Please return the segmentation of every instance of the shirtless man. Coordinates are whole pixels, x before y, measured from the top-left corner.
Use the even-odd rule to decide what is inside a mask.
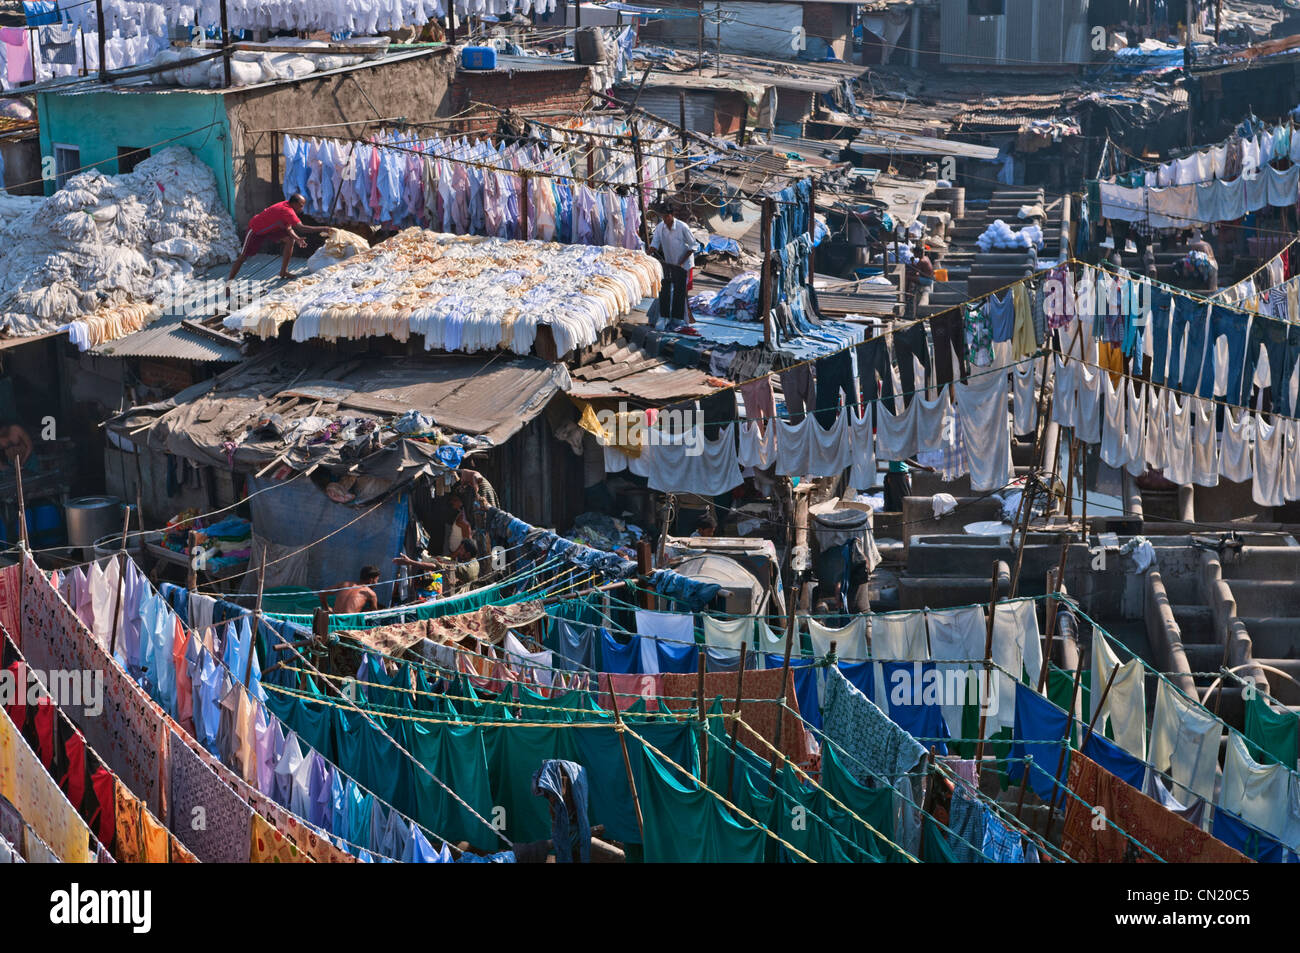
[[[360,582],[349,581],[340,583],[332,589],[320,593],[320,600],[323,607],[329,610],[328,596],[332,593],[337,593],[332,611],[335,614],[351,614],[377,608],[377,595],[370,587],[378,583],[380,576],[379,570],[372,566],[363,566],[360,572]]]

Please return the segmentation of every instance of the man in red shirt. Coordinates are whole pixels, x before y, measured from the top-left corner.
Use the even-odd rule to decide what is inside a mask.
[[[294,246],[305,247],[305,240],[294,230],[295,226],[304,231],[319,232],[332,231],[329,227],[308,226],[301,223],[299,215],[305,206],[305,198],[300,194],[295,194],[288,200],[271,205],[253,217],[240,255],[233,264],[227,281],[233,280],[249,257],[258,253],[265,244],[283,242],[283,254],[280,278],[287,279],[291,277],[288,268]]]

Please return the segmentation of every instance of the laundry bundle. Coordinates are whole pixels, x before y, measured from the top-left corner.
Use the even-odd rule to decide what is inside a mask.
[[[559,354],[594,343],[601,332],[646,297],[657,293],[662,274],[659,262],[640,252],[616,248],[515,241],[443,234],[412,228],[336,266],[294,281],[224,319],[227,328],[273,338],[284,323],[293,322],[293,338],[298,341],[352,339],[386,335],[405,342],[411,335],[422,335],[426,349],[470,352],[505,348],[524,355],[531,352],[539,326],[550,327]]]
[[[715,293],[695,295],[689,300],[693,314],[719,317],[735,320],[756,321],[760,283],[758,274],[754,272],[745,272],[733,278],[721,289]]]
[[[214,174],[183,147],[170,147],[141,162],[132,172],[112,177],[92,169],[74,176],[57,193],[7,221],[0,258],[0,329],[11,336],[47,333],[77,320],[85,323],[75,339],[85,349],[140,327],[149,315],[136,309],[169,292],[196,270],[234,259],[239,248],[233,222],[219,199]]]
[[[1043,247],[1044,239],[1040,225],[1029,225],[1017,230],[1013,229],[1001,219],[997,219],[977,238],[976,243],[981,252],[988,252],[994,249],[1039,249]]]

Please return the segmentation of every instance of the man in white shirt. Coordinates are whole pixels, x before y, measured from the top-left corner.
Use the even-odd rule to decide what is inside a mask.
[[[663,208],[661,220],[655,228],[651,241],[651,248],[656,251],[663,264],[664,276],[659,297],[660,314],[674,324],[685,321],[686,295],[689,273],[693,267],[696,242],[688,226],[684,222],[677,220],[671,208]]]

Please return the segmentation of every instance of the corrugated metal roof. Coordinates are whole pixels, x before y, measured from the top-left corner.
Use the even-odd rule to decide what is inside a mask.
[[[222,332],[219,325],[205,331],[198,328],[204,321],[227,313],[226,277],[230,266],[220,265],[207,270],[194,286],[191,307],[170,309],[149,326],[115,341],[108,342],[92,352],[100,356],[148,358],[164,358],[205,362],[236,362],[242,359],[240,343],[232,334]],[[281,255],[261,254],[247,260],[232,289],[238,303],[264,294],[286,283],[278,277]]]
[[[852,149],[871,155],[893,155],[950,156],[988,161],[994,161],[999,155],[999,149],[955,140],[934,138],[893,131],[886,128],[876,128],[866,127],[852,143]]]
[[[480,74],[549,71],[588,70],[588,66],[552,57],[498,54],[495,68],[490,70],[462,69],[459,70],[467,74]]]
[[[659,402],[708,395],[719,388],[708,382],[708,375],[698,369],[677,368],[660,358],[652,356],[639,346],[621,340],[594,351],[590,362],[569,370],[573,382],[569,392],[571,396],[586,399],[628,396],[649,402]]]

